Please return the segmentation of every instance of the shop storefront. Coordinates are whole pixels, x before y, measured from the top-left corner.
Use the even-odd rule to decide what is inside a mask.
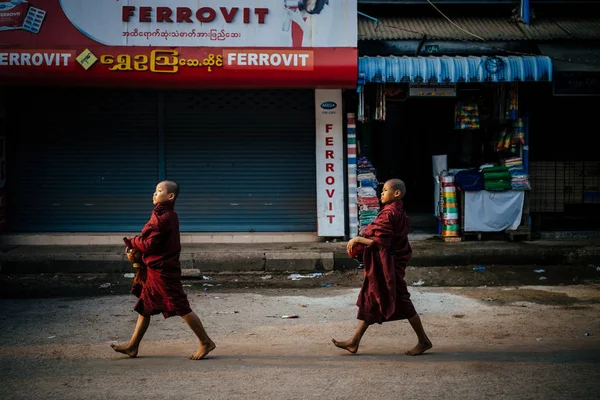
[[[531,181],[539,189],[531,194],[531,206],[533,228],[542,232],[571,231],[597,231],[600,226],[600,154],[595,146],[591,145],[597,125],[597,111],[600,105],[600,47],[598,41],[571,43],[539,43],[541,53],[553,57],[553,83],[545,85],[534,92],[535,100],[532,104],[532,129],[543,132],[543,136],[532,138],[531,165]]]
[[[201,3],[186,0],[154,7],[137,0],[125,4],[75,0],[51,1],[21,2],[11,21],[0,28],[0,36],[6,45],[0,51],[0,80],[6,143],[6,212],[8,232],[114,232],[138,230],[151,209],[150,196],[158,179],[176,179],[182,190],[178,206],[183,232],[315,232],[319,236],[344,236],[345,191],[343,169],[343,129],[341,89],[356,87],[356,2],[318,4],[270,0],[206,1]]]
[[[356,164],[348,166],[356,189],[355,211],[350,207],[351,228],[357,233],[372,219],[379,209],[377,198],[381,184],[391,178],[402,178],[407,184],[405,207],[411,216],[414,233],[438,233],[449,240],[473,233],[528,230],[528,195],[531,190],[528,161],[529,142],[528,134],[529,114],[527,93],[530,86],[552,81],[551,59],[541,56],[471,57],[395,57],[361,57],[359,61],[359,88],[355,98],[356,142],[348,152],[357,153]]]

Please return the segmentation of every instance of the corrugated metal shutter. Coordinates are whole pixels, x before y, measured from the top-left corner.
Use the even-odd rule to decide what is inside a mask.
[[[166,176],[180,182],[181,192],[177,207],[183,231],[235,231],[242,232],[263,231],[316,231],[316,212],[314,91],[262,91],[169,92],[165,97]]]
[[[138,231],[148,219],[153,206],[151,199],[158,176],[158,156],[157,93],[153,92],[114,90],[39,88],[32,89],[14,88],[7,90],[7,116],[11,123],[8,139],[8,218],[11,231]]]

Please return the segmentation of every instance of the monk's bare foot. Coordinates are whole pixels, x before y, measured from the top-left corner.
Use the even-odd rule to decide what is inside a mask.
[[[111,344],[111,347],[117,352],[128,355],[129,357],[134,358],[136,357],[138,353],[138,349],[136,348],[131,347],[127,344],[128,345],[122,345],[116,346],[118,345]]]
[[[212,341],[205,345],[201,344],[197,352],[189,356],[188,358],[192,360],[198,360],[202,359],[217,347]]]
[[[422,354],[428,350],[432,348],[432,342],[428,341],[424,343],[419,343],[413,348],[405,352],[406,355],[415,356]]]
[[[333,344],[339,348],[344,349],[348,351],[354,355],[357,351],[359,346],[358,344],[354,344],[351,340],[341,342],[337,341],[334,339],[332,339]]]

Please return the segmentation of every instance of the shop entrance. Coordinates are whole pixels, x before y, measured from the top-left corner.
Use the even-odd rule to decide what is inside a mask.
[[[405,95],[408,88],[401,85],[388,85],[384,88],[385,102],[381,101],[381,87],[373,89],[366,88],[363,103],[363,120],[357,124],[357,153],[370,161],[375,169],[380,191],[385,181],[392,178],[402,179],[407,184],[407,194],[403,204],[411,218],[413,233],[437,233],[440,219],[436,212],[439,196],[435,195],[439,188],[435,182],[438,177],[434,176],[433,157],[441,155],[447,157],[443,169],[453,174],[463,170],[472,170],[504,164],[506,160],[521,160],[520,146],[523,142],[522,125],[516,123],[518,116],[518,93],[516,86],[481,83],[477,84],[459,84],[451,97],[412,97]],[[489,188],[493,191],[510,191],[512,182],[508,179],[508,187],[493,188],[491,182]]]
[[[432,172],[432,155],[448,154],[450,163],[450,154],[460,153],[462,132],[454,131],[454,106],[457,99],[430,99],[410,98],[404,101],[387,101],[387,113],[385,121],[374,121],[358,125],[358,137],[360,149],[365,156],[371,160],[377,171],[377,177],[381,187],[386,180],[394,178],[402,179],[407,184],[407,195],[404,200],[405,208],[410,216],[414,232],[435,233],[437,226],[437,219],[434,215],[434,180]],[[460,157],[453,157],[458,159],[452,165],[460,162]]]

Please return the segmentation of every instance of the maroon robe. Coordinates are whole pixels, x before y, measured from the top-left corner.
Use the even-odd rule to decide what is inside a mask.
[[[138,272],[131,292],[139,298],[134,308],[140,315],[149,316],[162,313],[165,318],[177,315],[184,316],[192,311],[183,288],[181,280],[181,270],[179,258],[181,249],[180,241],[179,222],[173,203],[163,203],[156,206],[149,221],[144,227],[141,235],[136,236],[131,240],[133,248],[141,253],[145,267]]]
[[[405,279],[405,268],[412,255],[412,250],[408,240],[408,234],[410,230],[410,220],[403,208],[402,201],[397,201],[384,207],[373,222],[369,224],[363,236],[373,240],[373,243],[365,248],[362,256],[364,267],[364,281],[357,302],[359,309],[357,318],[372,324],[411,318],[416,315],[416,311],[412,303]]]

